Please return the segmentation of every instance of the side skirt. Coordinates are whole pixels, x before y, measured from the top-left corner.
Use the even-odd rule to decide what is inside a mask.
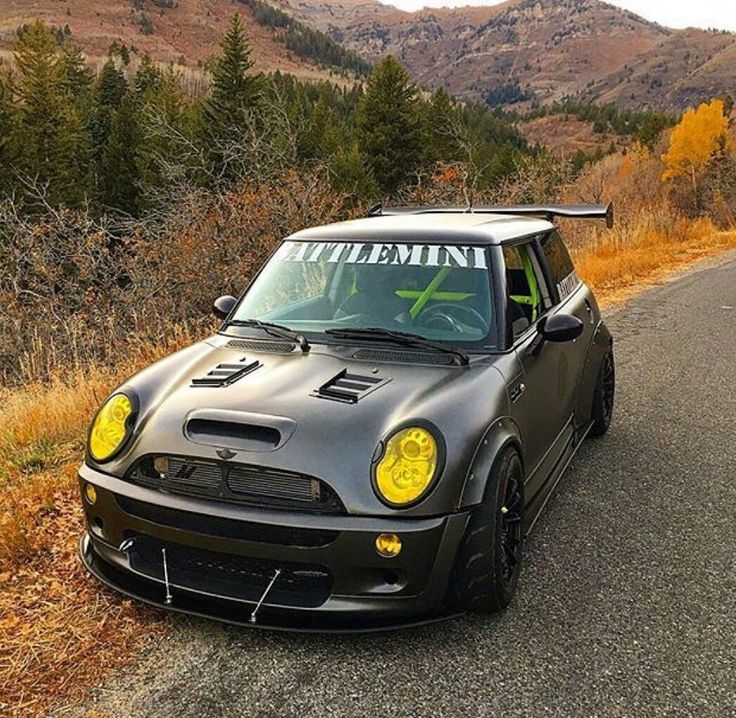
[[[524,534],[525,538],[530,536],[542,512],[576,453],[578,449],[587,436],[594,422],[590,420],[587,424],[574,432],[568,444],[545,482],[525,511],[524,521],[525,529]]]

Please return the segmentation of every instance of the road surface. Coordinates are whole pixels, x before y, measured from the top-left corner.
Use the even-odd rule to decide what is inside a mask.
[[[204,620],[176,619],[177,630],[151,653],[96,694],[92,707],[114,718],[156,718],[372,716],[641,717],[736,717],[736,258],[727,261],[692,272],[670,284],[648,291],[607,318],[616,340],[619,388],[614,424],[606,438],[586,442],[566,474],[529,544],[517,599],[503,616],[467,618],[407,632],[361,636],[289,635],[225,627]]]

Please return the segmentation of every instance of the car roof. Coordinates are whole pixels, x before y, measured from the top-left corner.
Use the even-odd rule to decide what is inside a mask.
[[[285,238],[289,240],[306,241],[320,240],[343,241],[361,240],[365,241],[386,240],[416,243],[439,241],[446,243],[494,245],[537,234],[548,232],[555,228],[552,223],[542,218],[509,214],[484,214],[468,212],[456,213],[421,213],[375,216],[314,227],[299,231]]]

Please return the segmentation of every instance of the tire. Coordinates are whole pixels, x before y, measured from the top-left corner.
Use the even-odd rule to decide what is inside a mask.
[[[497,612],[507,607],[515,592],[521,567],[523,540],[523,471],[519,454],[512,448],[507,448],[498,457],[492,469],[484,501],[472,514],[456,560],[452,588],[453,602],[458,609],[484,613]]]
[[[589,434],[594,437],[601,436],[607,432],[612,420],[615,396],[615,365],[613,351],[609,349],[602,362],[599,371],[594,392],[592,411],[593,424]]]

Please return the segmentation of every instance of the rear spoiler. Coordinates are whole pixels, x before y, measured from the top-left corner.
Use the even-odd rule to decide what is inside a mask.
[[[384,207],[380,204],[373,207],[368,211],[368,216],[391,216],[409,214],[460,214],[464,213],[479,214],[502,214],[520,216],[542,217],[550,221],[557,217],[572,219],[604,219],[608,228],[612,228],[614,224],[614,211],[613,202],[606,205],[589,205],[585,204],[571,205],[511,205],[507,206],[493,205],[487,205],[464,207],[437,206],[395,207]]]

